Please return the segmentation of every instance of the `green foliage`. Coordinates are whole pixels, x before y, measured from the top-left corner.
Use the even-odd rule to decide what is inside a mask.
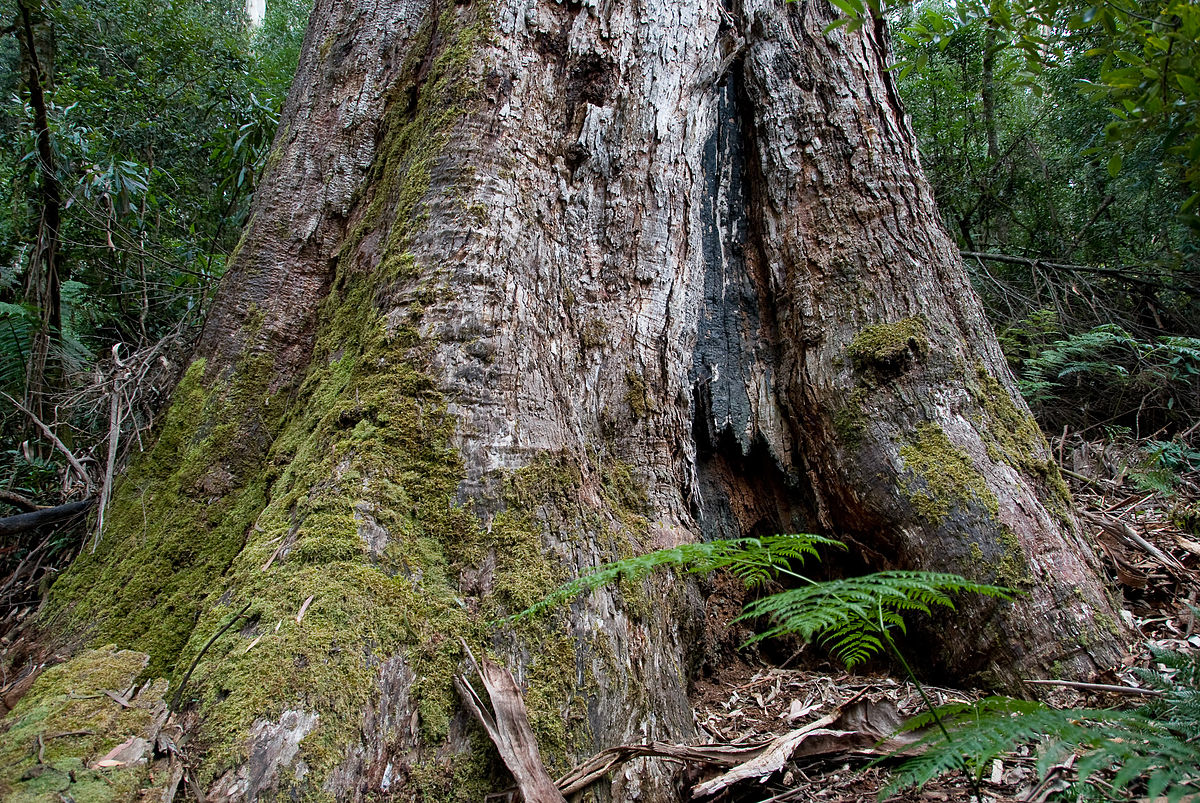
[[[635,581],[642,580],[660,569],[675,568],[690,573],[706,573],[722,569],[727,570],[750,586],[760,585],[777,576],[791,559],[803,564],[806,558],[817,558],[816,546],[842,546],[840,542],[817,535],[790,534],[686,544],[604,564],[593,572],[566,583],[530,607],[514,615],[515,620],[526,619],[596,589],[622,580]]]
[[[1111,148],[1102,162],[1113,179],[1122,171],[1126,156],[1148,138],[1156,143],[1160,164],[1183,186],[1190,187],[1193,194],[1182,206],[1187,213],[1200,199],[1200,66],[1200,8],[1187,0],[1121,0],[1099,3],[1052,0],[960,0],[948,6],[923,5],[919,20],[911,20],[899,38],[913,50],[901,57],[902,77],[928,64],[930,53],[922,44],[945,50],[961,32],[987,28],[985,55],[993,58],[1004,50],[1012,56],[1012,81],[1039,98],[1046,89],[1046,72],[1082,58],[1094,65],[1089,76],[1076,76],[1076,82],[1088,98],[1105,104],[1109,119],[1103,131]],[[838,4],[853,28],[869,15],[883,12],[879,0],[872,0],[865,9],[861,0],[843,0]],[[886,7],[907,6],[912,0],[892,0]],[[1095,143],[1086,153],[1099,155],[1103,148]]]
[[[1143,341],[1172,333],[1195,335],[1200,324],[1197,277],[1200,273],[1200,243],[1194,196],[1198,189],[1194,149],[1200,145],[1196,102],[1185,87],[1194,87],[1198,68],[1193,21],[1197,4],[1162,0],[1097,4],[1034,0],[907,3],[888,2],[897,53],[898,81],[946,227],[969,255],[964,261],[997,329],[1010,332],[1004,343],[1011,358],[1020,361],[1053,333],[1038,330],[1038,316],[1049,316],[1055,340],[1084,333],[1100,325],[1115,324]],[[1091,401],[1085,395],[1071,396],[1071,406]]]
[[[184,329],[193,331],[242,225],[277,124],[278,113],[292,77],[311,0],[274,0],[264,26],[250,29],[241,2],[188,0],[165,4],[142,0],[28,2],[41,67],[51,145],[62,196],[59,254],[62,330],[53,333],[46,390],[78,400],[78,386],[94,381],[91,369],[119,342],[128,354]],[[43,211],[43,173],[36,157],[33,101],[16,0],[0,0],[0,187],[0,388],[19,398],[26,395],[33,341],[48,316],[28,290]],[[57,404],[60,435],[84,451],[107,434],[108,405]],[[4,411],[1,451],[20,457],[15,446],[29,438],[36,459],[60,459],[23,420]],[[29,473],[14,463],[1,473]]]
[[[813,583],[758,599],[747,604],[739,620],[766,618],[772,624],[750,639],[750,643],[773,637],[795,634],[807,641],[821,643],[850,668],[885,650],[884,640],[891,629],[905,630],[904,615],[914,612],[931,614],[934,608],[955,609],[950,594],[967,592],[1006,599],[1011,596],[1007,589],[970,582],[958,575],[915,571],[884,571],[860,577]]]
[[[909,571],[887,571],[856,578],[816,582],[793,572],[787,564],[817,557],[816,546],[843,546],[837,541],[808,533],[694,543],[657,551],[607,564],[594,572],[567,583],[536,604],[514,616],[515,620],[526,618],[595,589],[622,580],[641,580],[660,569],[677,568],[693,574],[727,570],[750,586],[757,586],[785,574],[804,584],[799,588],[768,595],[747,604],[738,620],[766,618],[771,625],[750,639],[747,644],[778,636],[797,635],[807,641],[822,643],[848,666],[855,666],[882,651],[890,640],[889,630],[905,630],[904,615],[911,612],[930,613],[937,607],[954,610],[950,594],[968,592],[1007,599],[1011,592],[999,587],[973,583],[957,575]]]
[[[909,730],[926,727],[940,719],[949,733],[934,731],[916,743],[920,754],[904,762],[880,797],[909,786],[919,786],[944,773],[962,769],[980,776],[993,759],[1022,745],[1037,745],[1039,753],[1038,770],[1043,777],[1052,765],[1074,752],[1077,790],[1097,792],[1103,799],[1122,799],[1125,793],[1156,799],[1163,794],[1172,802],[1200,788],[1196,770],[1200,763],[1200,657],[1151,648],[1160,670],[1141,670],[1139,674],[1148,687],[1163,693],[1144,706],[1132,711],[1101,709],[1055,709],[1038,702],[992,696],[976,703],[952,704],[912,719],[904,727]]]
[[[1021,393],[1050,425],[1070,424],[1078,428],[1095,419],[1124,423],[1122,416],[1132,424],[1161,426],[1171,422],[1183,423],[1200,412],[1200,338],[1173,337],[1137,338],[1121,327],[1109,323],[1050,343],[1022,363]],[[1172,447],[1159,448],[1165,463],[1185,459]]]

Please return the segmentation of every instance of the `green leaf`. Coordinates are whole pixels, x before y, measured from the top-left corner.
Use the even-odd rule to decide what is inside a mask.
[[[1118,153],[1111,156],[1107,163],[1107,171],[1111,177],[1116,178],[1122,169],[1123,161],[1122,155]]]
[[[830,0],[830,2],[844,13],[848,19],[857,19],[863,14],[863,6],[861,0]]]

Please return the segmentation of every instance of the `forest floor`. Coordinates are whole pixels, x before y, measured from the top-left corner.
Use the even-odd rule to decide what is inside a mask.
[[[971,801],[976,793],[962,773],[946,775],[924,787],[879,796],[890,780],[886,764],[871,765],[882,752],[876,746],[893,725],[926,709],[918,690],[911,682],[884,675],[855,675],[826,668],[794,669],[741,660],[730,662],[695,686],[693,698],[697,728],[715,744],[748,744],[773,740],[827,715],[836,715],[830,728],[848,735],[806,740],[778,770],[758,777],[749,777],[705,800],[763,803],[806,800],[833,803]],[[1150,645],[1183,653],[1200,654],[1200,624],[1193,610],[1200,582],[1200,535],[1196,535],[1200,509],[1200,477],[1186,475],[1169,478],[1174,486],[1170,493],[1147,488],[1145,479],[1130,471],[1130,450],[1110,443],[1079,441],[1058,445],[1059,459],[1072,486],[1081,524],[1094,539],[1102,565],[1123,595],[1126,622],[1138,633],[1123,666],[1113,666],[1095,681],[1122,686],[1139,686],[1132,668],[1151,666]],[[985,803],[1043,803],[1068,786],[1071,762],[1055,767],[1042,779],[1036,768],[1037,756],[1025,750],[993,762],[984,772],[980,788]],[[1096,690],[1043,685],[1045,702],[1061,707],[1121,707],[1138,698]],[[934,704],[971,701],[983,695],[978,691],[925,686]]]

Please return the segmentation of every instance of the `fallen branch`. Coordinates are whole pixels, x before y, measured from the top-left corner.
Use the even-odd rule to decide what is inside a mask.
[[[674,744],[659,742],[615,746],[602,751],[557,780],[556,784],[563,795],[573,795],[605,777],[622,764],[636,758],[653,757],[687,763],[732,767],[727,773],[696,788],[694,796],[710,795],[740,781],[762,778],[782,768],[790,758],[842,754],[868,755],[880,757],[905,755],[911,746],[921,738],[921,732],[896,733],[902,722],[894,705],[860,700],[865,689],[826,716],[772,740],[749,743],[725,743],[698,745]]]
[[[39,527],[69,519],[87,511],[95,501],[90,498],[83,500],[12,516],[0,518],[0,537],[16,535]]]
[[[113,485],[122,419],[120,402],[121,388],[114,379],[111,395],[110,415],[106,466],[101,485],[100,498],[95,531],[90,552],[94,553],[102,536],[107,508]],[[113,345],[114,362],[118,360],[118,345]]]
[[[9,504],[19,508],[24,512],[33,512],[44,508],[31,500],[21,495],[11,491],[5,490],[0,490],[0,502]]]
[[[1047,679],[1032,679],[1026,681],[1027,683],[1071,688],[1090,691],[1115,693],[1120,694],[1158,697],[1163,695],[1163,691],[1128,686],[1109,684],[1103,684],[1074,681]]]

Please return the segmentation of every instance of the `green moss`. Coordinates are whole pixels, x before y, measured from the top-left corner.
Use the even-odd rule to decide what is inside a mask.
[[[990,457],[997,462],[1003,462],[1028,476],[1040,479],[1053,495],[1044,500],[1052,511],[1061,515],[1073,508],[1073,500],[1057,466],[1049,456],[1050,450],[1045,438],[1033,417],[1026,411],[1018,407],[1010,393],[978,362],[975,367],[977,383],[969,383],[968,388],[976,402],[987,416],[981,431]]]
[[[267,478],[260,476],[261,453],[276,427],[268,415],[271,407],[267,357],[242,359],[232,380],[206,382],[204,360],[194,361],[179,384],[153,450],[136,457],[114,490],[101,543],[95,552],[86,551],[52,589],[48,615],[59,619],[59,627],[96,643],[114,642],[150,654],[149,675],[165,675],[176,669],[178,656],[189,637],[203,601],[241,548],[245,534],[264,503]]]
[[[627,371],[626,378],[628,389],[626,396],[626,401],[632,412],[635,420],[644,419],[649,413],[657,411],[657,407],[642,376],[633,371]]]
[[[1096,626],[1110,635],[1119,637],[1123,635],[1122,629],[1115,619],[1109,613],[1100,610],[1093,615],[1092,620]]]
[[[323,307],[309,372],[290,399],[270,395],[270,361],[248,357],[230,377],[208,375],[203,362],[194,364],[178,389],[154,449],[139,459],[118,488],[103,549],[85,559],[56,587],[55,610],[91,635],[146,647],[150,672],[181,672],[237,610],[250,603],[245,619],[216,639],[199,659],[183,699],[196,719],[190,748],[202,759],[200,781],[205,784],[247,756],[252,727],[294,708],[319,713],[317,724],[301,741],[299,758],[310,768],[298,795],[321,799],[324,780],[361,738],[363,712],[378,695],[379,665],[398,656],[412,669],[422,751],[413,782],[426,799],[479,799],[490,763],[470,757],[443,760],[441,750],[458,705],[451,681],[462,660],[459,638],[484,655],[495,617],[529,605],[565,579],[545,547],[549,537],[606,539],[612,550],[645,539],[647,502],[638,476],[617,462],[587,467],[588,482],[598,483],[605,518],[579,502],[585,471],[566,455],[547,455],[505,478],[504,507],[484,523],[457,495],[465,471],[454,445],[455,421],[428,371],[431,348],[411,325],[387,325],[381,313],[398,285],[437,287],[439,279],[410,252],[411,236],[421,224],[430,177],[459,117],[474,96],[466,66],[488,23],[473,6],[450,5],[418,35],[387,117],[369,196],[363,198]],[[526,669],[530,715],[549,761],[561,763],[579,733],[582,703],[573,636],[542,623],[517,632],[520,642],[541,645]],[[491,591],[468,599],[458,583],[464,571],[482,566],[488,556],[495,557]],[[368,272],[356,254],[366,234],[387,227],[388,234],[379,265]],[[366,539],[376,526],[386,532],[386,547]],[[436,770],[454,779],[448,789],[431,781]],[[404,99],[407,88],[418,89],[414,109]],[[420,785],[421,766],[429,769],[428,791]]]
[[[394,87],[392,100],[384,120],[380,150],[366,183],[373,193],[354,230],[350,234],[342,252],[349,255],[368,232],[373,231],[386,215],[390,224],[382,261],[387,265],[407,251],[411,235],[424,225],[425,215],[419,205],[429,189],[433,170],[450,141],[454,125],[478,95],[479,88],[469,80],[469,63],[480,42],[490,36],[491,21],[487,7],[477,4],[465,12],[461,6],[448,5],[438,18],[429,17],[414,36]],[[416,107],[411,109],[405,99],[410,92],[416,93]],[[430,62],[429,51],[436,41],[442,44]]]
[[[974,466],[969,455],[954,445],[939,427],[929,423],[918,426],[908,442],[900,446],[899,453],[907,468],[919,479],[920,483],[906,482],[905,486],[914,509],[924,518],[935,523],[943,522],[954,508],[963,508],[973,503],[982,507],[994,516],[998,511],[998,500]]]
[[[985,557],[980,546],[977,542],[972,542],[969,546],[969,553],[971,565],[977,567],[983,565]]]
[[[872,368],[882,368],[894,370],[902,368],[913,358],[921,359],[928,354],[930,346],[928,321],[922,316],[914,316],[894,322],[878,324],[867,327],[854,337],[846,349],[853,366],[858,370],[863,371]]]
[[[361,271],[351,246],[343,250],[331,292],[324,303],[310,371],[291,406],[269,394],[271,360],[247,357],[228,378],[206,375],[203,361],[194,364],[179,387],[154,449],[136,461],[115,494],[103,549],[81,560],[55,588],[54,611],[87,635],[139,646],[151,655],[149,672],[179,671],[231,615],[250,600],[248,620],[220,637],[198,662],[184,701],[197,709],[196,749],[205,753],[204,782],[246,756],[248,731],[257,719],[273,720],[290,707],[319,712],[319,723],[300,745],[314,791],[359,737],[362,714],[375,694],[380,661],[400,654],[414,670],[422,738],[433,744],[444,739],[456,701],[450,678],[459,666],[461,636],[480,648],[484,626],[455,593],[454,553],[482,538],[477,518],[455,501],[464,470],[452,443],[453,420],[424,370],[425,348],[410,326],[388,331],[379,312],[379,299],[394,282],[416,280],[423,272],[407,245],[424,218],[419,206],[454,124],[476,91],[467,78],[468,61],[488,22],[480,9],[450,5],[438,19],[429,18],[405,66],[408,84],[418,90],[415,110],[407,107],[402,84],[388,114],[373,181],[350,246],[371,230],[388,227],[382,266],[372,274]],[[373,554],[359,533],[359,511],[366,510],[389,535],[387,550]],[[261,314],[247,320],[248,335],[261,321]]]
[[[536,653],[531,656],[527,672],[527,686],[524,695],[531,725],[544,761],[553,776],[571,770],[573,756],[579,745],[576,737],[581,726],[586,723],[586,709],[576,672],[577,658],[574,639],[560,633],[546,633]]]
[[[473,731],[467,738],[467,748],[462,752],[420,760],[408,769],[412,783],[423,801],[445,801],[449,803],[475,803],[486,800],[490,793],[511,783],[507,770],[500,770],[500,777],[496,778],[499,760],[490,741]]]
[[[608,325],[600,318],[590,318],[581,325],[579,331],[580,345],[585,349],[600,349],[609,342],[610,336]],[[564,302],[569,307],[573,305],[575,300],[569,290]]]
[[[431,379],[420,370],[423,348],[410,331],[388,332],[374,302],[376,287],[367,276],[353,276],[336,286],[326,301],[310,372],[300,390],[300,403],[271,448],[270,462],[278,472],[269,501],[258,516],[226,578],[231,597],[210,596],[210,609],[190,640],[193,653],[243,600],[251,600],[252,628],[227,633],[213,645],[198,666],[195,701],[201,713],[200,738],[210,747],[209,772],[244,758],[244,736],[258,717],[273,721],[288,707],[317,711],[321,720],[301,744],[301,757],[320,780],[344,758],[346,746],[357,739],[362,713],[373,696],[379,662],[403,654],[415,674],[421,736],[431,743],[445,739],[456,701],[451,680],[461,658],[458,637],[481,645],[483,623],[470,616],[457,594],[447,552],[480,540],[478,520],[455,501],[464,468],[452,442],[454,422]],[[381,554],[370,553],[355,512],[365,509],[388,534],[389,547]],[[301,622],[295,620],[307,598],[313,599]]]
[[[858,386],[851,391],[845,404],[840,407],[835,411],[833,419],[834,428],[840,439],[845,446],[852,447],[859,445],[863,439],[869,419],[865,412],[867,401],[865,388]]]
[[[97,760],[132,736],[148,737],[156,714],[163,704],[166,681],[152,682],[133,692],[129,691],[148,663],[147,654],[118,650],[112,645],[82,652],[67,662],[46,670],[5,719],[7,730],[0,744],[0,796],[9,801],[60,801],[65,798],[80,801],[121,801],[135,797],[135,790],[152,785],[146,765],[105,769],[89,769]],[[117,703],[105,691],[129,697],[129,708]]]
[[[993,575],[993,583],[1014,589],[1032,586],[1035,582],[1019,540],[1012,531],[1004,527],[999,538],[1000,554],[989,566]]]

